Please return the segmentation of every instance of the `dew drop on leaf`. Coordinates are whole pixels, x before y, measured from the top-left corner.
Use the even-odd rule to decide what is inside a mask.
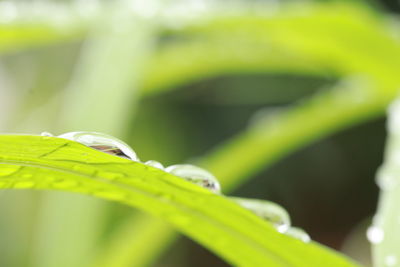
[[[54,137],[54,135],[50,133],[45,131],[46,132],[42,132],[41,135],[41,136],[48,137]]]
[[[291,227],[284,233],[287,235],[300,240],[306,243],[310,242],[311,240],[310,236],[302,229],[297,227]]]
[[[382,242],[384,238],[384,233],[383,229],[377,226],[370,226],[367,231],[367,237],[370,242],[374,244],[378,244]]]
[[[163,170],[164,170],[164,166],[159,162],[154,160],[148,160],[150,161],[146,161],[145,164],[149,166]]]
[[[181,177],[188,181],[208,189],[215,193],[220,193],[220,185],[217,179],[209,172],[199,167],[193,165],[187,164],[179,164],[177,165],[172,165],[166,168],[165,171],[177,176]]]
[[[230,199],[237,203],[241,206],[251,211],[258,216],[274,225],[277,230],[282,233],[286,232],[289,228],[291,224],[289,215],[285,209],[279,205],[275,203],[269,201],[254,199],[231,197]]]
[[[139,161],[139,160],[136,154],[127,144],[120,140],[114,137],[102,133],[92,132],[70,132],[63,134],[58,136],[58,137],[78,142],[82,144],[95,149],[106,153],[135,161]]]

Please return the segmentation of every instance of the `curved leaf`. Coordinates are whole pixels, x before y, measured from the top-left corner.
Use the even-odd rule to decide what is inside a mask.
[[[298,6],[286,6],[274,14],[264,15],[262,9],[255,14],[250,12],[246,7],[231,14],[222,12],[217,15],[207,17],[174,31],[169,32],[170,39],[155,54],[143,82],[143,90],[149,94],[159,92],[198,80],[228,73],[263,72],[280,72],[304,74],[345,76],[359,74],[371,76],[383,83],[396,80],[400,59],[400,44],[390,31],[387,21],[364,6],[347,3],[302,6],[300,11]]]
[[[58,138],[34,136],[0,136],[0,188],[27,188],[61,190],[82,193],[117,201],[143,210],[167,220],[182,232],[214,251],[229,262],[237,266],[354,266],[353,263],[314,243],[307,244],[278,233],[272,226],[223,196],[217,195],[158,169],[96,151],[78,143]]]

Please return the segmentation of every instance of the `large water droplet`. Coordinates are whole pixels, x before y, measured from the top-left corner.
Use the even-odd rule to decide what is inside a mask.
[[[253,199],[241,198],[231,197],[231,199],[243,207],[251,211],[260,217],[264,219],[273,224],[278,231],[282,233],[286,232],[289,228],[291,223],[290,222],[290,218],[286,210],[277,204],[269,201]]]
[[[302,229],[297,227],[291,227],[284,233],[287,235],[300,240],[306,243],[310,242],[311,240],[310,236]]]
[[[159,169],[164,170],[164,166],[159,162],[154,160],[148,160],[150,161],[146,161],[145,164],[149,166],[154,167]]]
[[[367,237],[370,242],[374,244],[378,244],[383,241],[384,237],[384,233],[383,229],[377,226],[372,226],[368,228],[367,233]]]
[[[139,160],[136,154],[127,144],[120,140],[116,138],[109,135],[104,134],[95,132],[70,132],[58,136],[58,137],[78,142],[82,144],[95,149],[109,154],[118,156],[124,158],[130,159],[134,161],[139,161]]]
[[[212,191],[216,193],[220,193],[220,185],[217,179],[209,172],[199,167],[193,165],[187,164],[180,164],[178,165],[173,165],[166,168],[165,171],[177,176],[181,177],[195,184],[199,185]]]
[[[394,255],[389,255],[385,257],[385,265],[388,266],[397,266],[398,262],[398,260],[396,256]]]

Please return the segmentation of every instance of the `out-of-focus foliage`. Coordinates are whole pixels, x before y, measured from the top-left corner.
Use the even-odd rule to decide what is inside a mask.
[[[400,61],[400,45],[393,18],[378,12],[362,1],[289,1],[285,2],[269,1],[228,2],[216,1],[125,1],[114,2],[34,3],[0,2],[0,51],[4,68],[0,70],[0,100],[3,104],[0,126],[6,132],[20,131],[33,133],[43,130],[65,131],[80,130],[104,131],[127,139],[143,159],[157,159],[170,164],[188,160],[197,162],[218,176],[225,193],[236,190],[263,170],[294,151],[342,129],[379,117],[396,96],[400,81],[397,77]],[[37,203],[42,214],[36,220],[28,220],[25,226],[37,224],[39,230],[27,231],[22,239],[34,234],[37,245],[16,245],[11,254],[28,250],[26,257],[4,257],[0,263],[9,266],[86,266],[112,262],[113,266],[137,266],[157,264],[157,258],[176,236],[166,225],[116,206],[58,194],[54,196],[31,196],[27,201]],[[228,246],[218,246],[206,235],[207,229],[187,231],[180,220],[177,227],[232,262],[245,266],[257,266],[240,258],[239,243],[231,244],[236,250],[231,252]],[[267,233],[263,244],[273,246],[278,254],[297,259],[294,266],[317,266],[318,252],[300,262],[301,247],[288,251],[268,239]],[[183,250],[176,246],[169,260],[173,266],[181,265]],[[52,214],[63,214],[68,220],[51,219]],[[333,185],[342,178],[338,175],[328,182]],[[220,208],[209,203],[204,211]],[[71,205],[74,209],[61,211],[62,205]],[[377,267],[386,259],[377,257]],[[163,210],[150,210],[140,207],[155,214]],[[55,229],[64,229],[54,236]],[[332,261],[331,266],[342,266]],[[73,245],[78,238],[80,246]],[[263,177],[266,182],[274,178]],[[336,192],[346,189],[342,185]],[[328,151],[328,158],[335,154]],[[275,257],[265,256],[268,261]]]

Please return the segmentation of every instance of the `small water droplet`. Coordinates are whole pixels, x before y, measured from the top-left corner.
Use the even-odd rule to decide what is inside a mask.
[[[49,137],[53,137],[54,135],[50,133],[45,131],[46,132],[42,132],[41,135],[42,136]]]
[[[290,218],[287,212],[284,208],[277,204],[269,201],[254,199],[231,197],[231,199],[237,203],[241,206],[251,211],[260,217],[273,224],[278,231],[282,233],[286,232],[289,228],[291,223]]]
[[[397,257],[394,255],[389,255],[385,257],[385,262],[386,266],[396,266],[398,262]]]
[[[284,233],[287,235],[300,240],[306,243],[310,242],[311,240],[310,236],[302,229],[297,227],[291,227]]]
[[[163,170],[164,170],[164,166],[159,162],[154,160],[148,160],[150,161],[146,161],[145,164],[149,166]]]
[[[9,176],[15,173],[21,169],[21,166],[17,166],[11,165],[0,164],[0,176]]]
[[[374,226],[369,227],[367,231],[367,237],[370,242],[374,244],[378,244],[382,242],[384,239],[384,232],[382,228],[372,225]]]
[[[127,144],[120,140],[116,138],[109,135],[104,134],[95,132],[70,132],[58,136],[58,137],[78,142],[82,144],[95,149],[106,153],[135,161],[139,161],[139,160],[136,154]]]
[[[212,174],[205,170],[199,167],[193,165],[187,164],[179,164],[177,165],[173,165],[166,168],[165,171],[177,176],[181,177],[188,181],[208,189],[215,193],[220,193],[220,185],[217,179]]]

